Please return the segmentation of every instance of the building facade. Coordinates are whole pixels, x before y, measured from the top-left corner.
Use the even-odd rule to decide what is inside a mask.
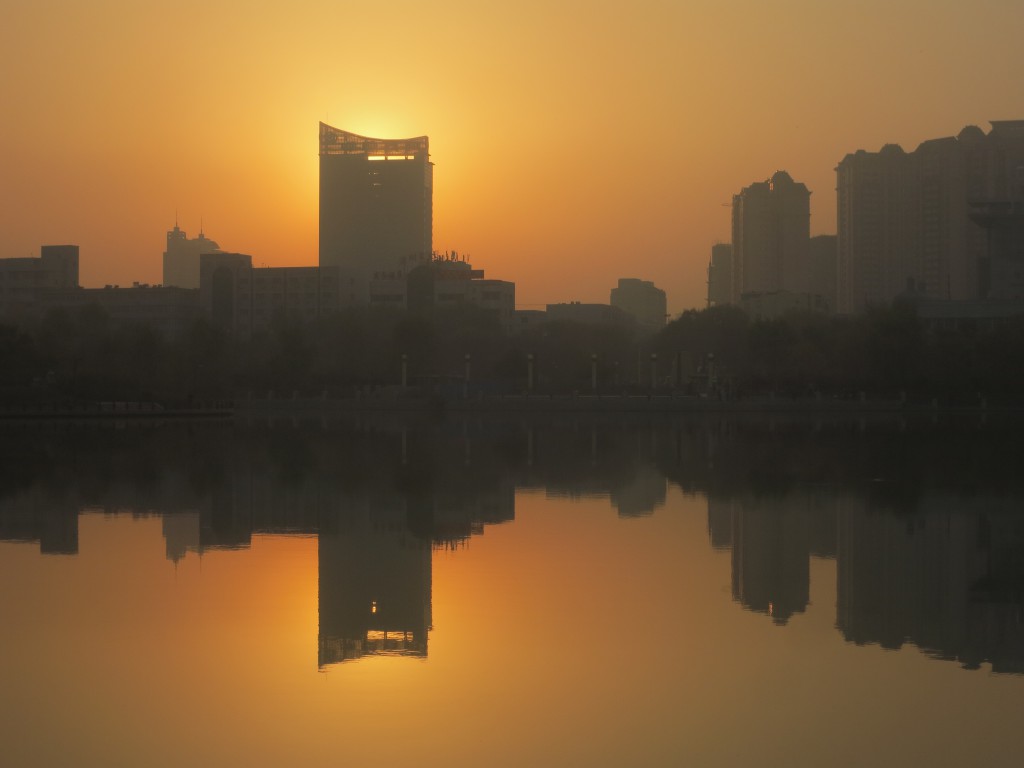
[[[667,314],[667,301],[665,292],[655,286],[653,282],[632,278],[619,278],[617,287],[610,290],[610,305],[618,308],[630,316],[645,330],[656,331],[665,325]]]
[[[342,299],[346,304],[363,305],[370,303],[370,284],[375,274],[403,271],[403,260],[412,257],[428,257],[432,252],[432,190],[433,166],[429,158],[428,136],[391,140],[363,137],[320,123],[319,265],[338,269]]]
[[[244,338],[266,329],[277,319],[306,322],[337,312],[340,308],[337,268],[309,267],[252,267],[252,256],[235,253],[219,253],[201,255],[199,301],[204,312],[215,323]]]
[[[993,278],[989,250],[990,238],[984,222],[971,215],[985,206],[1024,201],[1024,120],[992,122],[988,135],[975,126],[967,126],[957,136],[926,141],[910,154],[890,143],[876,153],[859,150],[846,156],[837,166],[838,246],[838,305],[841,312],[856,312],[871,304],[887,304],[903,292],[943,300],[998,299],[1006,284]]]
[[[15,258],[0,259],[0,316],[13,318],[37,311],[40,297],[48,290],[57,289],[77,288],[79,284],[79,245],[43,245],[39,257]]]
[[[750,185],[734,196],[732,208],[733,265],[732,274],[732,301],[737,304],[744,293],[753,292],[763,293],[782,291],[803,292],[807,291],[806,272],[810,234],[810,193],[804,184],[795,182],[785,171],[778,171],[769,180]]]
[[[485,279],[483,270],[473,268],[471,264],[457,254],[435,254],[432,258],[409,271],[407,275],[405,296],[407,309],[414,314],[430,314],[436,310],[464,305],[473,306],[494,317],[502,329],[507,332],[512,330],[515,311],[515,284],[511,281]]]
[[[131,288],[109,285],[102,288],[65,288],[48,290],[41,293],[37,305],[37,312],[41,315],[57,310],[76,312],[88,307],[99,307],[113,322],[135,325],[147,325],[169,338],[179,335],[198,319],[200,312],[198,290],[136,283]]]
[[[708,270],[708,290],[707,303],[709,307],[723,305],[731,303],[732,287],[732,266],[733,252],[732,245],[728,243],[720,243],[712,246],[712,250]]]
[[[627,325],[631,322],[631,318],[619,308],[607,304],[572,302],[546,305],[545,321],[550,322],[568,322],[595,325]]]

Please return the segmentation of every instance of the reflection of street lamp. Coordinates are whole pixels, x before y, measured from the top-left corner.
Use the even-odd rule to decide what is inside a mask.
[[[650,357],[651,361],[651,388],[652,390],[656,387],[657,377],[657,354],[652,352]]]

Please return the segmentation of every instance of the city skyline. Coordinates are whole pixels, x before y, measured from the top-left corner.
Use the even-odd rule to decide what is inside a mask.
[[[783,167],[811,190],[811,235],[835,232],[834,167],[847,153],[897,142],[909,151],[925,140],[1014,116],[1015,103],[995,73],[1013,70],[1013,32],[1024,19],[1024,8],[994,1],[971,9],[950,2],[819,6],[796,1],[778,8],[647,5],[630,11],[601,5],[584,19],[570,9],[546,9],[544,26],[495,10],[462,11],[456,4],[403,11],[410,23],[390,30],[386,55],[376,51],[375,36],[354,37],[342,52],[329,41],[342,12],[351,28],[373,28],[371,11],[302,4],[267,10],[241,25],[228,7],[214,2],[198,9],[105,2],[88,10],[59,2],[56,9],[17,4],[0,32],[3,63],[18,74],[0,87],[13,119],[4,125],[0,158],[6,175],[0,253],[7,258],[34,254],[39,243],[79,243],[83,253],[83,285],[159,281],[162,241],[177,208],[183,230],[207,229],[220,243],[276,267],[313,264],[317,253],[317,157],[310,147],[311,124],[321,120],[370,137],[430,134],[439,171],[434,208],[434,247],[468,253],[482,266],[517,282],[523,308],[569,299],[597,302],[615,282],[627,257],[635,274],[667,290],[670,312],[704,305],[706,255],[711,244],[729,238],[728,200],[736,190]],[[566,296],[564,273],[580,275]]]

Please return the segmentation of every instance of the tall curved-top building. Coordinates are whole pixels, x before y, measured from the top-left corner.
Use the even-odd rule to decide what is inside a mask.
[[[338,267],[340,283],[340,301],[345,304],[368,304],[370,280],[398,276],[432,253],[432,164],[429,158],[428,136],[389,140],[361,136],[319,123],[320,186],[319,233],[319,263],[321,267]]]

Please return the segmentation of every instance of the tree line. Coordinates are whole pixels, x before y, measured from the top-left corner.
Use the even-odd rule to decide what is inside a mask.
[[[539,393],[629,393],[668,392],[734,398],[771,395],[781,397],[856,397],[862,391],[872,397],[941,398],[948,402],[973,402],[979,398],[1016,399],[1024,376],[1024,316],[1007,318],[991,326],[962,322],[943,329],[922,321],[912,303],[899,302],[848,317],[796,311],[773,319],[753,319],[738,308],[726,306],[687,311],[654,334],[628,324],[588,324],[554,320],[513,334],[503,330],[494,316],[468,305],[421,315],[392,310],[356,307],[307,323],[279,316],[265,331],[241,339],[203,318],[171,337],[148,325],[115,322],[99,307],[54,311],[34,323],[0,324],[0,396],[5,403],[40,402],[145,401],[177,404],[243,397],[350,397],[358,393],[400,393],[404,366],[409,391],[457,397],[469,389],[486,394]]]

